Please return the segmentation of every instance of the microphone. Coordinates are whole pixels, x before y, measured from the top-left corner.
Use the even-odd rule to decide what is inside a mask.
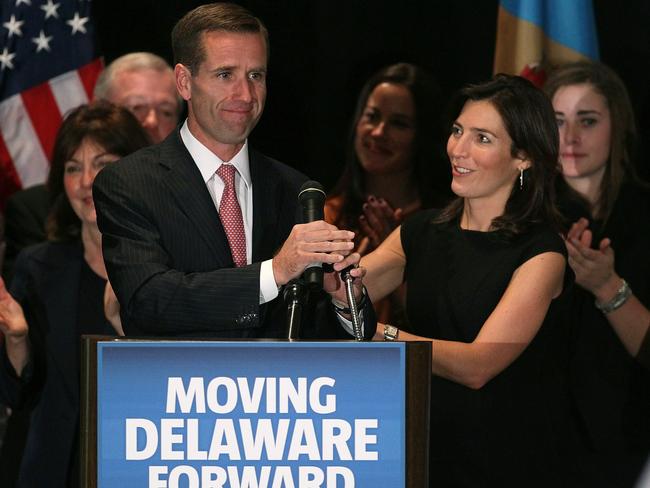
[[[302,207],[303,224],[324,219],[324,210],[325,192],[322,185],[315,181],[308,181],[302,185],[298,195],[298,199]],[[322,288],[323,282],[323,274],[322,263],[314,263],[307,266],[303,273],[303,281],[312,289]]]

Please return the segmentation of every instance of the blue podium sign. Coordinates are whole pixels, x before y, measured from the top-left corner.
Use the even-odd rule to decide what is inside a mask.
[[[105,342],[97,344],[97,471],[98,487],[277,488],[343,488],[380,486],[405,487],[405,343],[304,342],[139,342]]]

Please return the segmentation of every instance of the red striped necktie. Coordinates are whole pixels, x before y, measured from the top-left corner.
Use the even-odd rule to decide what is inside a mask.
[[[219,208],[219,213],[222,224],[226,233],[235,266],[239,267],[247,265],[246,248],[246,239],[241,209],[236,195],[235,186],[235,175],[237,171],[233,165],[224,163],[218,169],[216,173],[223,181],[225,185]]]

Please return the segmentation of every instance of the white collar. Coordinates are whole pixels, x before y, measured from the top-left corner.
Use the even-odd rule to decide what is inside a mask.
[[[186,119],[180,130],[180,135],[183,143],[192,157],[201,174],[206,184],[212,178],[216,171],[224,162],[197,139],[194,136],[189,129]],[[240,150],[228,163],[233,165],[236,169],[248,188],[250,188],[252,183],[250,173],[247,139]]]

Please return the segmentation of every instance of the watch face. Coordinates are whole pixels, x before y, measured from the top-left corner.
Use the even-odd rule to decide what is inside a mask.
[[[385,325],[384,330],[384,339],[388,341],[394,341],[397,337],[399,330],[398,328],[390,325]]]

